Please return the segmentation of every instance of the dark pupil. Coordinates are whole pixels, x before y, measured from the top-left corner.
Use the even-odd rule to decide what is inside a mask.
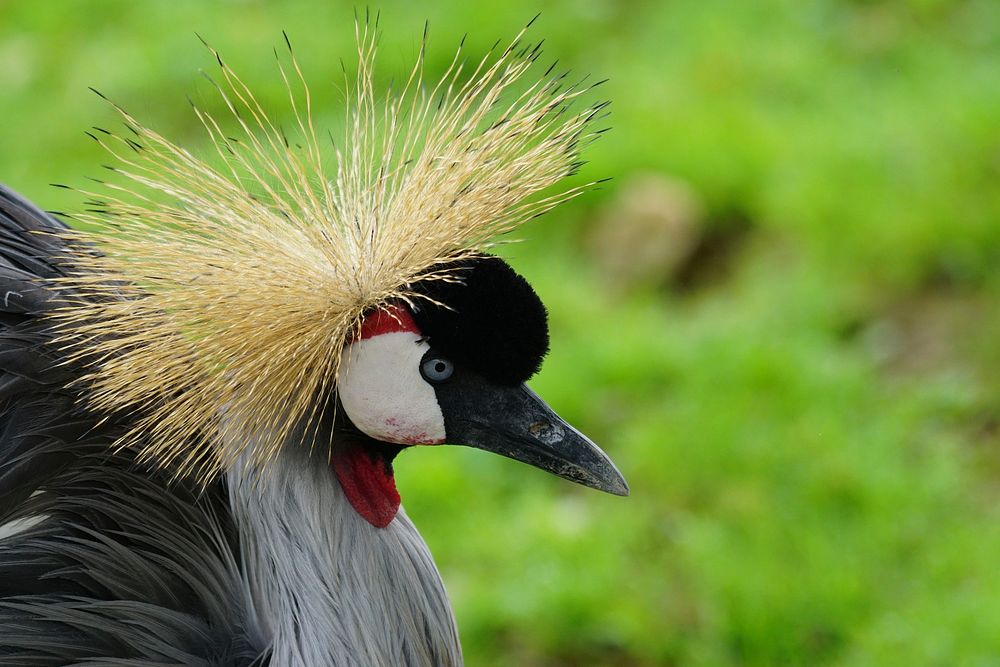
[[[435,371],[438,373],[443,373],[447,367],[445,363],[441,361],[437,361],[434,366]]]

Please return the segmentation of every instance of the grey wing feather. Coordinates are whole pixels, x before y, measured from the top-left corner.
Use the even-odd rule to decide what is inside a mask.
[[[264,666],[269,661],[265,649],[250,642],[235,533],[222,480],[203,490],[169,482],[164,474],[138,466],[128,452],[112,453],[108,447],[121,426],[86,411],[73,384],[82,370],[64,362],[44,315],[64,298],[46,282],[63,274],[70,251],[55,233],[66,226],[0,184],[0,522],[27,521],[30,526],[0,539],[0,666],[129,665]]]

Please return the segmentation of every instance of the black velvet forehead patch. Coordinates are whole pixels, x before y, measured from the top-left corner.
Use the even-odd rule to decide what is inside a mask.
[[[435,268],[446,269],[461,282],[430,280],[413,285],[414,291],[450,307],[444,308],[424,299],[416,299],[414,318],[423,335],[428,337],[430,345],[459,365],[470,368],[493,382],[512,386],[522,383],[538,371],[549,346],[547,316],[544,305],[527,281],[502,260],[492,256],[483,256]]]

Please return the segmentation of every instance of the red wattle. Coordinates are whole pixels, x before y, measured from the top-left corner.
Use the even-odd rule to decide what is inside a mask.
[[[334,453],[332,467],[350,503],[361,516],[375,527],[382,528],[388,526],[397,514],[401,500],[395,484],[394,478],[388,465],[381,457],[373,457],[360,446],[350,445],[344,449]]]

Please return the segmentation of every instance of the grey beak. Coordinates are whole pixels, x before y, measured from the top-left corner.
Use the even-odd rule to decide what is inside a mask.
[[[524,384],[514,387],[493,384],[477,376],[466,376],[457,382],[437,386],[436,391],[444,415],[446,438],[449,443],[470,446],[526,463],[571,481],[618,496],[626,496],[630,493],[626,481],[607,455],[589,439],[562,419],[540,398]]]

